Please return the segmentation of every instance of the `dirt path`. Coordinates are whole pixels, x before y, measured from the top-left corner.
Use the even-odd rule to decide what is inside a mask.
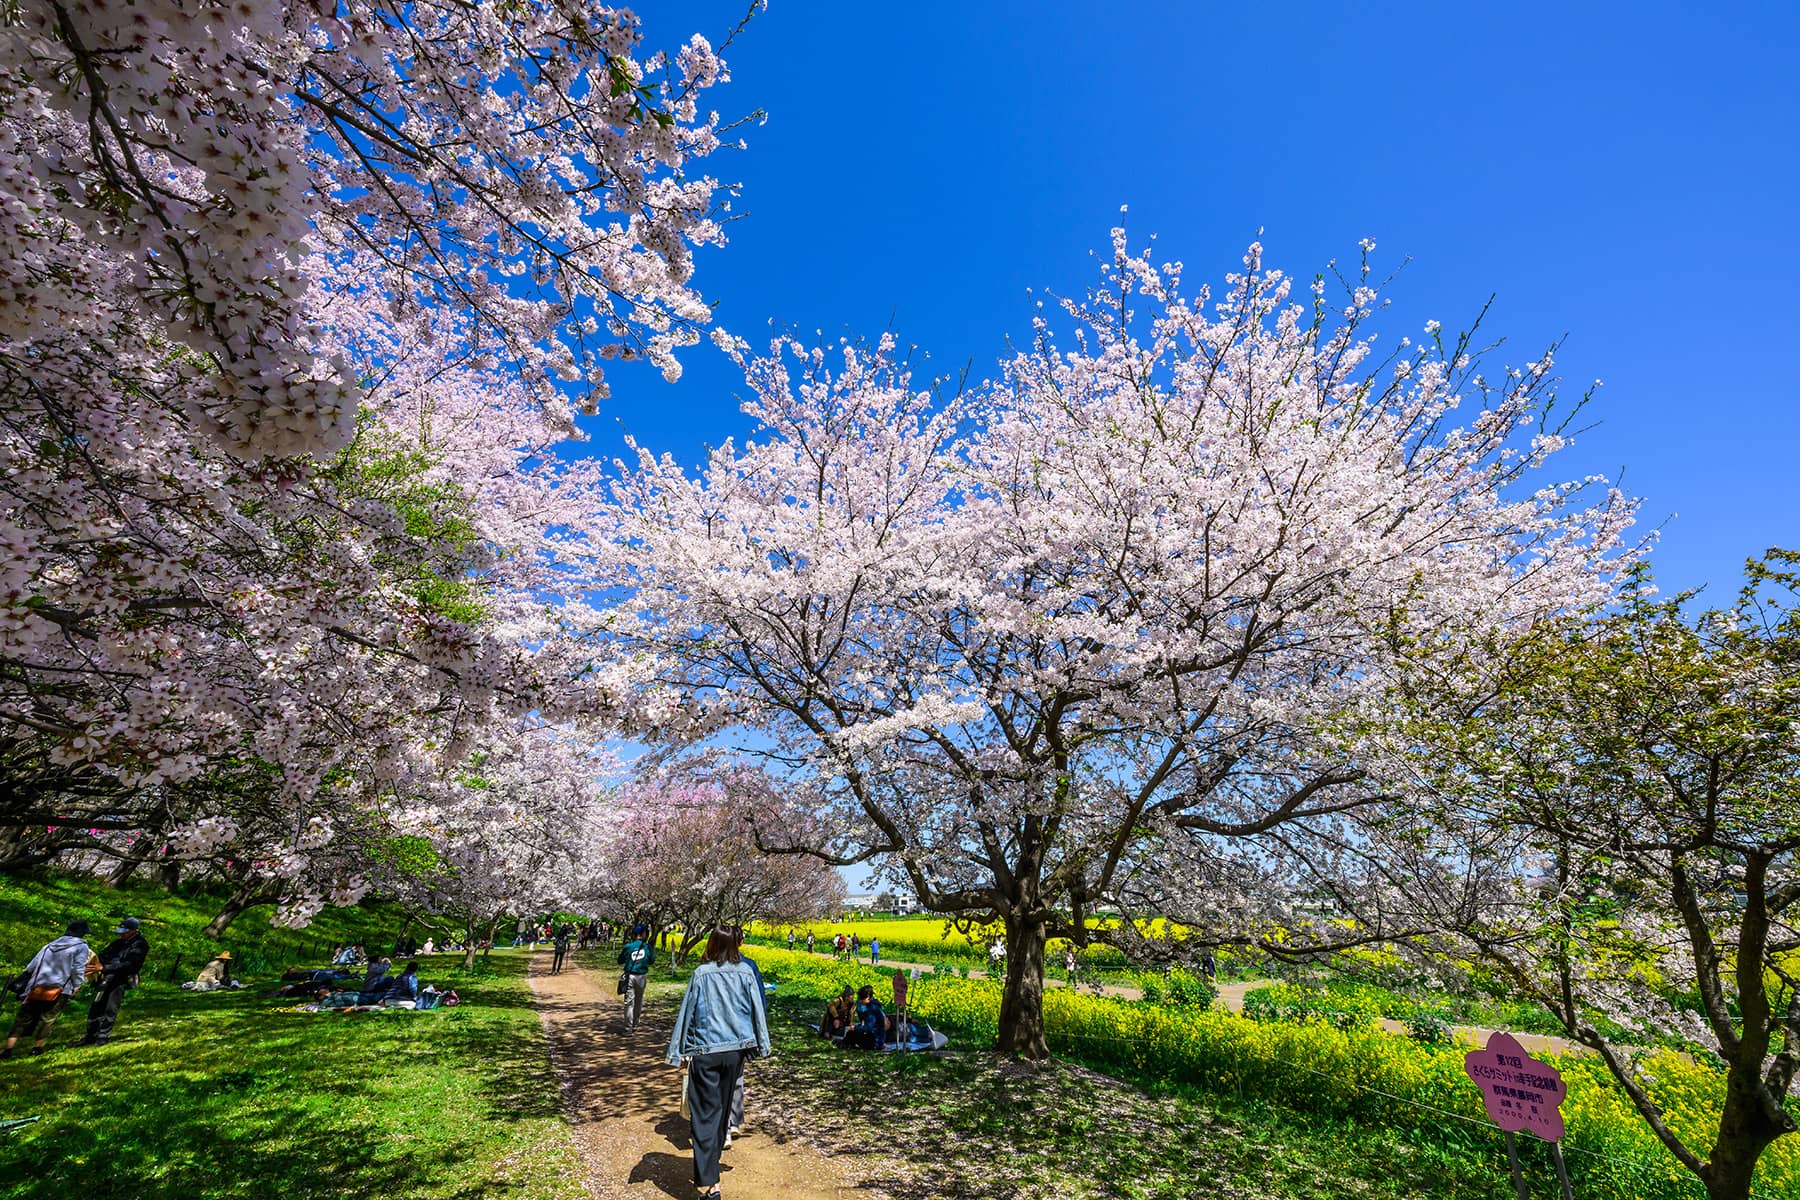
[[[606,1200],[618,1198],[695,1197],[688,1123],[679,1115],[680,1073],[663,1062],[671,1032],[668,1006],[646,1001],[645,1018],[634,1035],[624,1034],[622,1008],[610,977],[571,966],[552,976],[547,955],[533,957],[530,979],[562,1084],[564,1102],[593,1196]],[[775,1138],[757,1130],[754,1072],[747,1102],[747,1131],[724,1153],[721,1190],[731,1200],[878,1200],[883,1195],[854,1178],[845,1159],[829,1159],[801,1138]],[[651,986],[666,995],[671,984]]]

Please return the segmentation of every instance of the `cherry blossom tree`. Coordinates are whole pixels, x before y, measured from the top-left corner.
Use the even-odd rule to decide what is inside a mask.
[[[315,326],[322,291],[306,257],[325,251],[379,273],[395,311],[451,306],[468,317],[469,353],[493,354],[551,414],[566,418],[565,382],[579,384],[583,405],[606,394],[602,359],[645,357],[673,377],[676,348],[694,342],[710,311],[690,286],[693,248],[722,240],[716,181],[691,169],[720,145],[721,121],[698,105],[703,92],[728,77],[724,62],[698,34],[674,56],[638,59],[640,28],[631,10],[598,4],[536,0],[504,9],[456,4],[221,3],[216,0],[30,0],[10,7],[0,30],[0,96],[9,150],[0,170],[10,334],[55,335],[61,316],[99,302],[143,314],[179,352],[182,412],[233,449],[255,455],[337,450],[353,435],[360,386],[354,367]],[[96,271],[78,274],[44,268],[70,236],[89,247]],[[104,410],[117,386],[90,397]]]
[[[26,369],[45,339],[9,358],[20,402],[4,414],[10,472],[0,484],[8,546],[0,650],[0,822],[13,829],[58,828],[62,845],[94,845],[91,830],[162,833],[211,817],[189,854],[304,867],[297,841],[320,822],[331,828],[453,770],[492,729],[509,729],[522,713],[577,710],[592,699],[554,613],[556,576],[546,557],[586,509],[592,466],[559,463],[547,453],[552,438],[523,387],[479,360],[445,360],[443,348],[461,345],[467,317],[442,309],[391,318],[382,291],[368,275],[323,263],[315,265],[333,300],[319,315],[364,380],[365,407],[352,443],[327,460],[243,460],[217,448],[151,390],[172,383],[165,348],[129,321],[116,330],[108,369],[101,353],[63,355],[58,369],[131,371],[139,385],[114,438],[79,437],[57,389]],[[71,325],[72,346],[95,329]]]
[[[1430,965],[1481,962],[1516,994],[1548,1009],[1572,1037],[1598,1053],[1657,1137],[1717,1200],[1745,1200],[1764,1149],[1796,1131],[1792,1086],[1800,1058],[1800,799],[1795,796],[1800,722],[1800,615],[1792,605],[1800,555],[1772,551],[1733,606],[1688,616],[1689,597],[1658,599],[1640,572],[1619,608],[1593,620],[1553,624],[1448,686],[1396,697],[1415,719],[1399,728],[1384,772],[1430,800],[1384,834],[1417,847],[1404,889],[1438,934],[1409,944]],[[1626,1042],[1682,1045],[1725,1066],[1717,1126],[1679,1128],[1669,1120],[1653,1062]]]
[[[490,938],[503,916],[590,905],[605,887],[606,850],[619,818],[608,789],[621,769],[616,757],[587,744],[576,729],[529,726],[489,744],[462,770],[404,808],[392,827],[404,841],[381,854],[370,882],[382,893],[418,910],[450,919],[461,929],[466,965],[472,964],[481,937]]]
[[[646,923],[654,936],[678,924],[683,931],[677,954],[685,956],[716,927],[742,926],[752,921],[793,922],[821,917],[842,907],[845,891],[837,872],[816,857],[766,854],[757,844],[756,822],[778,819],[769,781],[758,772],[692,766],[673,772],[651,772],[618,792],[619,817],[603,860],[607,907],[625,918]]]
[[[761,756],[810,796],[824,837],[768,846],[885,865],[932,911],[999,918],[1009,943],[999,1049],[1041,1057],[1043,954],[1046,937],[1096,938],[1095,908],[1123,903],[1150,871],[1166,894],[1207,886],[1191,847],[1307,828],[1322,842],[1344,815],[1389,797],[1333,735],[1341,725],[1377,714],[1397,673],[1606,597],[1632,507],[1601,484],[1533,482],[1565,437],[1552,409],[1552,358],[1485,376],[1473,337],[1402,339],[1383,357],[1366,326],[1381,304],[1366,261],[1335,302],[1322,279],[1300,300],[1254,247],[1221,296],[1183,297],[1177,265],[1156,266],[1115,231],[1114,253],[1095,292],[1039,319],[1035,343],[974,393],[941,400],[915,385],[889,340],[830,354],[786,342],[746,365],[759,437],[713,451],[695,476],[641,449],[613,487],[611,556],[596,569],[620,601],[595,638],[616,651],[612,686],[632,685],[649,736],[706,739]]]
[[[580,511],[585,469],[548,458],[571,413],[605,395],[604,360],[645,358],[669,375],[710,314],[690,285],[694,249],[722,240],[723,191],[695,169],[725,130],[699,100],[727,71],[706,39],[640,61],[638,22],[628,10],[572,3],[472,6],[30,2],[0,13],[0,826],[7,858],[21,862],[69,849],[234,863],[248,898],[278,890],[297,921],[323,897],[354,896],[367,880],[338,850],[353,849],[528,711],[550,718],[594,707],[585,667],[558,637],[550,552]]]

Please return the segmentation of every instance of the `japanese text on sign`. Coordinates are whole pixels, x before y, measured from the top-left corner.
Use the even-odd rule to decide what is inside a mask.
[[[1510,1034],[1494,1033],[1485,1049],[1470,1052],[1465,1058],[1465,1071],[1482,1091],[1487,1114],[1505,1131],[1529,1131],[1546,1141],[1560,1141],[1565,1131],[1560,1109],[1567,1088],[1555,1067],[1530,1057]]]

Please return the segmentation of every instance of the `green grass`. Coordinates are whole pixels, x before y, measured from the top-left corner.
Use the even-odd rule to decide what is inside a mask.
[[[973,1047],[936,1054],[873,1054],[837,1050],[809,1033],[822,1002],[811,996],[776,995],[769,1007],[776,1054],[749,1067],[749,1119],[754,1130],[777,1137],[804,1136],[833,1151],[858,1155],[857,1170],[895,1197],[1186,1200],[1196,1196],[1269,1200],[1333,1200],[1348,1196],[1390,1200],[1511,1200],[1511,1184],[1488,1157],[1423,1145],[1408,1129],[1376,1130],[1348,1121],[1317,1120],[1252,1101],[1238,1103],[1124,1080],[1069,1062],[1019,1063]],[[671,1009],[675,997],[666,991],[651,1002]]]
[[[422,979],[458,990],[464,1005],[425,1013],[311,1014],[286,1011],[295,1001],[261,998],[272,978],[252,977],[243,991],[190,994],[163,979],[171,959],[187,958],[189,976],[213,947],[198,932],[222,899],[215,895],[170,895],[154,888],[108,893],[90,879],[0,880],[0,944],[10,973],[71,915],[98,922],[129,914],[144,917],[153,948],[146,984],[126,996],[111,1045],[75,1048],[87,1015],[85,991],[62,1015],[47,1055],[0,1062],[0,1119],[39,1115],[42,1120],[0,1141],[0,1197],[140,1200],[383,1197],[459,1200],[493,1197],[572,1200],[587,1196],[525,973],[526,955],[502,950],[465,973],[446,955],[424,961]],[[242,916],[223,940],[239,958],[285,966],[318,945],[353,938],[392,944],[401,920],[394,910],[372,906],[327,913],[313,930],[271,930],[265,908]],[[7,1000],[0,1017],[9,1023],[16,1008]]]
[[[67,922],[79,918],[90,922],[89,944],[97,951],[113,938],[112,931],[124,916],[138,917],[152,950],[143,976],[163,983],[189,979],[220,949],[230,949],[237,974],[278,973],[289,965],[318,962],[333,944],[361,941],[380,953],[390,952],[406,918],[392,906],[372,904],[324,911],[307,929],[297,930],[271,926],[272,904],[248,909],[217,939],[207,938],[203,930],[228,899],[228,889],[186,887],[172,893],[149,881],[113,891],[91,876],[48,873],[0,877],[0,969],[15,973],[46,942],[62,934]]]
[[[1497,1133],[1480,1145],[1297,1112],[1250,1097],[1232,1099],[1150,1077],[1120,1077],[1070,1061],[1025,1064],[990,1053],[983,1038],[957,1030],[950,1051],[934,1054],[875,1054],[838,1050],[810,1033],[831,986],[789,975],[769,1002],[775,1055],[750,1066],[750,1122],[755,1130],[781,1138],[798,1135],[857,1159],[857,1170],[895,1197],[1033,1200],[1191,1200],[1192,1196],[1265,1200],[1513,1200]],[[654,988],[648,1003],[667,1012],[678,1002],[678,988]],[[764,964],[770,980],[781,973]]]

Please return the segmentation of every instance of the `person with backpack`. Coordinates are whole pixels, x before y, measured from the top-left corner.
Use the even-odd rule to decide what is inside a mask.
[[[730,1100],[748,1053],[770,1054],[771,1043],[756,971],[742,961],[734,932],[716,927],[709,935],[701,964],[696,968],[685,990],[665,1060],[672,1066],[687,1066],[687,1092],[694,1161],[694,1181],[704,1200],[719,1200],[720,1156],[728,1136]]]
[[[136,987],[139,974],[147,959],[149,948],[147,941],[141,933],[139,919],[126,917],[115,931],[115,939],[98,953],[102,970],[95,986],[85,1036],[80,1045],[104,1045],[110,1038],[124,993]]]
[[[630,939],[624,945],[616,959],[624,967],[624,975],[621,981],[625,1002],[625,1033],[634,1033],[641,1015],[648,973],[654,962],[655,951],[648,938],[646,926],[639,924],[632,929]]]
[[[0,1050],[0,1059],[10,1058],[20,1038],[36,1034],[30,1054],[42,1054],[57,1018],[88,977],[89,963],[98,961],[85,940],[90,928],[85,920],[74,920],[67,925],[65,934],[44,945],[27,964],[21,979],[21,1007]]]

